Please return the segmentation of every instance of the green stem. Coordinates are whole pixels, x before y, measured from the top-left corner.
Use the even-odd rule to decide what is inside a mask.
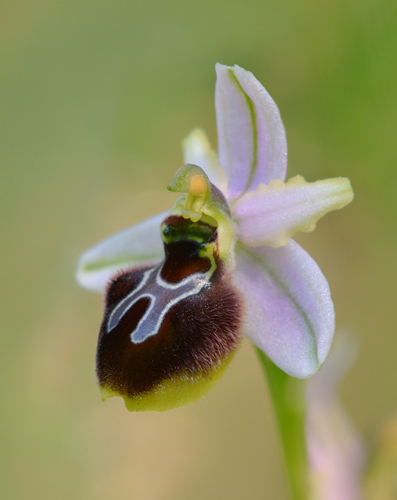
[[[305,438],[305,411],[304,382],[288,375],[275,365],[270,360],[260,349],[256,348],[263,369],[267,378],[278,424],[280,434],[287,468],[293,500],[307,500],[308,496],[308,465]]]

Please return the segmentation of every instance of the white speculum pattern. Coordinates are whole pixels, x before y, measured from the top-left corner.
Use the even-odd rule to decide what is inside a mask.
[[[114,309],[110,315],[107,326],[107,333],[110,333],[119,323],[123,317],[131,308],[136,303],[141,299],[149,299],[150,303],[148,308],[135,329],[130,335],[131,343],[138,344],[144,342],[146,339],[157,334],[160,328],[164,318],[168,311],[180,301],[188,297],[199,293],[208,282],[216,268],[215,260],[211,259],[211,266],[209,270],[205,272],[198,272],[191,275],[176,283],[170,283],[162,278],[161,274],[163,263],[144,272],[142,279],[138,286],[122,300]]]

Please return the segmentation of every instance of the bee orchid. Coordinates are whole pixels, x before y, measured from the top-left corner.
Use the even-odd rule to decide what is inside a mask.
[[[288,375],[304,379],[314,374],[326,359],[334,333],[334,309],[327,281],[313,259],[291,237],[299,231],[311,231],[322,216],[351,202],[353,195],[349,179],[337,178],[308,183],[300,175],[286,181],[287,151],[285,131],[276,103],[252,74],[237,66],[232,67],[216,64],[217,77],[215,97],[218,139],[218,155],[213,151],[204,132],[195,129],[183,143],[185,165],[177,171],[168,188],[182,195],[169,213],[163,213],[112,236],[85,252],[78,262],[77,280],[86,289],[106,294],[105,312],[100,330],[97,355],[97,377],[103,398],[118,395],[123,397],[129,410],[165,410],[184,405],[202,397],[221,376],[234,354],[243,333]]]

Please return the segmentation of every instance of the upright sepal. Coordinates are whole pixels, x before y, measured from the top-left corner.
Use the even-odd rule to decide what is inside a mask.
[[[218,141],[218,152],[220,165],[225,169],[228,177],[228,198],[235,199],[245,192],[255,190],[260,183],[268,183],[273,179],[285,180],[287,163],[287,148],[285,131],[278,108],[274,101],[264,88],[252,74],[238,66],[228,67],[217,63],[216,68],[217,76],[215,100],[217,119]]]

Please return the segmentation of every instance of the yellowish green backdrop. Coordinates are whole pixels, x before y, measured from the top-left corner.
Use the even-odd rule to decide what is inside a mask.
[[[75,262],[80,253],[99,239],[170,206],[174,198],[165,188],[182,162],[180,142],[195,125],[204,127],[216,145],[214,107],[215,62],[240,65],[253,72],[277,101],[287,130],[290,176],[300,173],[310,180],[342,175],[350,177],[357,197],[352,205],[321,220],[315,233],[297,238],[317,260],[329,280],[336,308],[338,331],[348,331],[359,346],[358,357],[342,388],[343,401],[362,435],[374,446],[378,429],[397,409],[396,221],[397,205],[396,141],[397,81],[395,64],[397,49],[397,2],[390,0],[284,0],[118,1],[88,0],[51,1],[3,0],[0,19],[1,55],[0,141],[1,195],[1,365],[2,370],[0,496],[5,499],[84,499],[191,500],[287,498],[281,453],[267,390],[252,347],[246,342],[223,380],[202,402],[163,414],[129,414],[120,398],[102,403],[93,379],[96,338],[102,312],[102,298],[79,289],[74,281]]]

